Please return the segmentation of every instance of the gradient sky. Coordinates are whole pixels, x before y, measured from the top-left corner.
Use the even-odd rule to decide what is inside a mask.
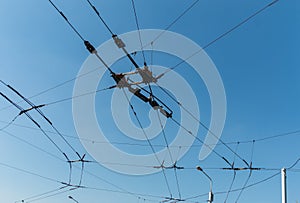
[[[259,182],[279,172],[281,168],[291,166],[300,156],[299,144],[300,140],[300,95],[300,63],[299,59],[300,35],[300,2],[296,0],[281,0],[228,35],[208,47],[206,51],[217,67],[224,84],[227,100],[227,114],[222,140],[249,162],[252,152],[252,140],[257,140],[254,145],[252,162],[254,167],[266,168],[259,171],[253,171],[248,185]],[[45,104],[72,96],[74,80],[81,66],[89,54],[80,40],[72,31],[47,0],[37,1],[2,1],[0,3],[0,68],[0,79],[14,87],[36,104]],[[36,176],[38,175],[66,182],[68,175],[68,164],[44,152],[48,152],[63,159],[59,153],[29,119],[22,115],[9,127],[0,131],[0,202],[15,202],[62,187],[59,183]],[[87,163],[85,169],[82,184],[90,189],[78,189],[42,199],[27,199],[42,203],[59,202],[64,203],[73,202],[67,197],[70,195],[79,202],[159,202],[170,196],[162,172],[146,176],[134,176],[119,174],[109,170],[97,163]],[[272,1],[265,0],[252,0],[244,1],[200,0],[190,11],[171,27],[170,31],[179,33],[189,38],[202,47]],[[201,165],[213,180],[213,190],[216,194],[214,202],[224,202],[233,177],[233,172],[219,169],[229,166],[214,154],[199,162],[198,155],[202,144],[196,141],[189,151],[177,164],[186,168],[177,171],[178,183],[182,199],[201,195],[188,201],[193,202],[206,202],[209,189],[209,180],[194,167]],[[84,36],[96,46],[110,39],[110,34],[100,22],[85,1],[54,1],[80,32]],[[144,29],[164,29],[194,1],[154,1],[135,1],[140,27]],[[136,29],[131,1],[110,0],[112,1],[93,1],[111,28],[119,35]],[[63,102],[44,107],[43,111],[76,149],[81,154],[87,153],[77,136],[72,117],[72,101]],[[280,174],[271,179],[244,190],[238,202],[245,203],[277,203],[281,202]],[[126,143],[115,146],[130,153],[142,154],[150,152],[146,142],[139,142],[123,137],[109,117],[105,121],[109,141]],[[210,118],[210,102],[202,81],[194,80],[184,63],[178,72],[184,76],[195,90],[197,98],[200,102],[201,120],[208,126]],[[299,164],[287,172],[288,202],[300,202],[300,168]],[[0,98],[0,128],[8,124],[19,112],[16,108],[10,106],[6,99]],[[96,100],[100,106],[96,106],[98,121],[105,114],[109,115],[110,91],[97,94]],[[218,145],[215,150],[231,161],[236,160],[235,167],[244,167],[243,161],[238,160],[224,145]],[[172,66],[178,60],[155,52],[153,60],[159,65]],[[174,171],[169,169],[165,171],[173,197],[179,197]],[[242,188],[250,171],[237,171],[232,189]],[[4,85],[0,85],[0,91],[16,102],[21,100]],[[30,112],[45,130],[53,131],[47,123],[36,113]],[[80,181],[80,167],[74,169],[73,182]],[[133,101],[137,111],[149,111],[143,104]],[[229,193],[227,202],[235,202],[239,192]],[[99,88],[114,84],[107,73],[107,79]],[[200,129],[198,136],[202,140],[206,130]],[[259,141],[261,138],[285,134],[289,134]],[[156,144],[164,144],[161,138],[152,141]],[[173,129],[169,129],[168,138],[171,142]],[[53,87],[57,87],[35,97],[31,97]],[[136,59],[141,64],[141,54],[137,54]],[[146,125],[148,121],[146,116],[141,119]],[[19,104],[24,108],[29,108],[24,102]],[[69,80],[63,86],[55,86]],[[87,160],[93,160],[91,156],[87,155]],[[126,61],[119,64],[130,64]],[[129,144],[143,144],[144,146]]]

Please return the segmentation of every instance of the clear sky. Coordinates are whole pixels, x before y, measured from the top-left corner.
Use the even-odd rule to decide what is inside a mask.
[[[73,190],[69,187],[64,188],[60,182],[68,182],[69,167],[62,155],[46,137],[23,113],[8,128],[2,129],[20,112],[1,96],[0,101],[0,201],[5,203],[18,201],[47,203],[54,202],[68,203],[73,201],[67,197],[71,195],[79,203],[90,202],[161,202],[171,197],[188,202],[206,202],[209,190],[209,180],[195,166],[200,165],[213,181],[214,202],[226,202],[257,203],[280,203],[281,199],[280,169],[284,167],[288,168],[300,158],[300,107],[300,63],[299,59],[300,35],[300,2],[296,0],[279,0],[278,2],[208,47],[205,51],[216,65],[223,82],[226,94],[227,106],[226,120],[221,138],[232,151],[220,143],[216,146],[215,151],[237,167],[246,167],[245,163],[238,158],[233,152],[250,163],[252,158],[252,167],[262,170],[252,170],[251,177],[248,170],[237,171],[235,176],[233,170],[223,170],[228,164],[214,153],[200,162],[198,157],[202,145],[197,139],[185,155],[177,163],[182,169],[165,169],[163,173],[159,168],[155,174],[138,176],[120,174],[110,170],[97,163],[80,142],[74,124],[72,114],[72,101],[68,100],[47,106],[41,109],[79,154],[87,154],[85,159],[93,162],[85,164],[81,187]],[[80,40],[47,0],[7,1],[1,0],[0,5],[0,79],[15,88],[37,105],[49,103],[72,97],[76,76],[89,54]],[[201,0],[169,29],[172,31],[184,35],[202,47],[230,29],[271,2],[270,0],[251,0],[246,1],[230,0]],[[97,47],[112,37],[100,22],[86,1],[64,0],[66,1],[53,1],[82,35]],[[140,1],[135,0],[140,29],[164,29],[195,1],[164,0]],[[103,126],[105,135],[117,148],[136,155],[152,153],[146,141],[139,141],[124,136],[113,122],[110,106],[112,90],[97,93],[95,107],[99,124]],[[112,0],[110,1],[92,1],[115,34],[121,34],[137,30],[131,0]],[[202,79],[196,76],[184,62],[176,71],[189,82],[197,97],[201,114],[201,120],[207,127],[210,123],[210,100]],[[288,202],[300,202],[300,163],[287,171]],[[31,115],[72,160],[76,159],[70,148],[64,143],[47,122],[34,111],[29,111]],[[155,51],[152,59],[157,66],[173,67],[179,60]],[[148,114],[149,106],[133,98],[132,103],[144,126],[149,125]],[[179,106],[174,104],[169,97],[154,86],[154,91],[175,110],[175,119],[179,119]],[[168,143],[175,139],[174,132],[180,128],[168,119],[165,130]],[[132,66],[126,58],[111,66],[114,71],[129,71]],[[73,163],[72,185],[79,184],[81,173],[81,163]],[[1,83],[0,91],[16,103],[20,101],[19,97]],[[160,151],[165,145],[162,132],[157,138],[151,140],[155,151]],[[100,89],[114,84],[107,72],[99,85]],[[205,129],[200,127],[197,137],[202,141],[207,133]],[[106,143],[99,143],[95,140],[85,140],[101,148]],[[142,66],[142,56],[139,52],[134,58]],[[133,167],[155,167],[136,162]],[[25,109],[30,108],[24,101],[18,104]],[[137,125],[134,115],[128,107],[133,122]],[[146,52],[146,57],[149,64],[151,52]],[[175,150],[180,150],[186,146],[176,145]],[[238,199],[242,186],[250,186],[243,190]],[[128,68],[118,69],[118,66],[128,65]],[[264,182],[275,173],[277,175]],[[113,163],[107,163],[115,166],[119,163]]]

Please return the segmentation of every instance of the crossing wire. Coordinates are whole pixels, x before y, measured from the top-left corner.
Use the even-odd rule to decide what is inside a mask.
[[[215,150],[210,147],[210,146],[206,144],[192,132],[184,126],[178,122],[178,121],[173,118],[171,118],[174,122],[176,124],[190,135],[192,136],[201,143],[207,147],[220,158],[226,162],[227,164],[231,166],[231,163],[223,156]]]
[[[229,196],[230,192],[232,189],[236,176],[236,170],[233,170],[233,174],[234,172],[232,180],[227,193],[225,198],[224,203],[226,203]],[[235,164],[235,160],[236,156],[235,155],[233,160],[232,167],[233,169]],[[236,147],[235,151],[237,152],[239,144],[239,142],[236,146]]]
[[[193,57],[204,50],[205,50],[212,45],[218,41],[234,31],[240,27],[245,24],[253,18],[255,17],[264,11],[278,2],[279,2],[279,0],[275,0],[273,1],[257,11],[243,20],[239,23],[225,32],[220,35],[216,38],[208,43],[199,50],[195,52],[186,58],[182,60],[178,63],[164,72],[164,74],[165,74],[173,70],[182,64],[186,62]]]
[[[27,202],[27,203],[34,202],[46,199],[52,197],[59,195],[75,190],[80,189],[78,188],[71,188],[61,191],[57,191],[56,193],[47,195],[42,197],[38,197],[34,199],[32,199],[28,201]]]
[[[75,80],[77,80],[76,79],[91,73],[98,70],[100,68],[97,68],[81,75],[79,75],[75,77],[60,83],[54,86],[49,88],[29,97],[29,99],[39,96],[46,93],[50,91],[58,88]],[[87,0],[88,3],[93,9],[99,18],[105,26],[112,36],[114,34],[111,29],[104,20],[97,9],[91,2],[90,0]],[[191,9],[190,7],[193,7],[196,2],[197,4],[199,0],[196,0],[193,4],[181,14],[169,25],[164,29],[168,30],[173,25],[184,15]],[[8,108],[12,107],[12,105],[6,107],[4,107],[0,109],[0,111],[2,111]],[[56,6],[55,6],[58,11],[60,12]],[[16,102],[17,104],[20,102]],[[50,3],[52,3],[51,1]],[[63,16],[65,16],[64,14]],[[72,27],[74,27],[73,25]]]
[[[237,153],[227,144],[219,137],[213,132],[202,122],[191,112],[181,103],[177,100],[168,92],[162,87],[157,83],[155,84],[168,96],[180,107],[187,113],[196,121],[210,134],[214,136],[217,139],[228,149],[241,160],[248,166],[250,166],[249,165],[245,159],[243,158]],[[212,149],[212,147],[209,148]]]
[[[43,129],[31,116],[28,112],[29,111],[24,110],[22,107],[15,103],[5,95],[1,92],[0,91],[0,95],[10,103],[20,110],[20,115],[23,112],[39,129],[42,133],[42,134],[46,136],[47,138],[65,158],[67,162],[69,165],[69,170],[70,168],[69,175],[69,184],[71,183],[72,171],[72,166],[69,159],[67,155],[54,141]]]
[[[236,192],[250,188],[256,186],[260,184],[268,181],[281,174],[281,172],[277,172],[272,175],[266,178],[256,182],[248,185],[244,187],[231,190],[230,193],[235,192]],[[202,194],[186,198],[186,200],[194,199],[205,196],[208,194],[206,193],[204,194]],[[219,192],[214,192],[214,195],[218,195],[227,194],[228,191],[223,191]]]
[[[290,131],[273,135],[264,137],[263,138],[248,140],[244,140],[229,142],[225,143],[229,145],[244,144],[252,143],[254,140],[256,143],[261,142],[268,140],[275,139],[282,137],[300,135],[300,130],[293,130],[295,131]],[[149,145],[147,144],[138,143],[122,142],[114,142],[100,141],[82,138],[77,137],[79,136],[75,136],[64,134],[62,135],[69,138],[75,139],[86,142],[90,142],[96,144],[106,144],[110,143],[116,145],[120,145],[137,146],[144,147]],[[11,125],[32,130],[38,130],[40,129],[29,126],[14,123]],[[198,147],[200,147],[203,145],[194,144],[191,146],[189,146],[181,145],[180,146],[174,145],[168,147],[177,148]],[[168,146],[161,144],[151,144],[155,147],[159,147],[159,148]],[[1,120],[0,121],[2,123],[8,124],[9,122]],[[52,134],[57,134],[53,131],[45,131]],[[222,143],[218,143],[213,145],[207,144],[210,146],[220,145]],[[48,104],[52,104],[52,101],[51,103],[45,104],[46,107]],[[67,99],[66,100],[70,100],[70,98],[65,98]],[[60,103],[58,102],[53,102],[54,103]],[[64,100],[65,100],[65,99],[61,99]]]
[[[20,97],[28,104],[32,107],[31,108],[26,110],[22,110],[20,113],[20,115],[23,113],[25,113],[31,110],[36,110],[48,123],[55,131],[60,137],[70,148],[75,154],[79,158],[78,161],[71,161],[68,157],[66,153],[65,153],[61,150],[62,153],[65,157],[69,166],[70,173],[69,178],[69,184],[71,183],[72,177],[72,163],[77,162],[82,162],[82,168],[79,184],[80,185],[82,180],[84,167],[84,162],[83,158],[79,154],[74,148],[66,139],[62,134],[53,124],[48,117],[44,116],[46,115],[39,109],[44,105],[37,106],[25,97],[13,87],[0,80],[0,82],[6,86],[10,89]],[[46,136],[46,133],[43,129],[42,131],[44,135],[45,134]],[[56,144],[55,142],[56,146],[59,146]],[[47,137],[49,137],[48,134]],[[54,143],[54,141],[51,142]]]
[[[145,131],[137,114],[135,110],[128,97],[128,96],[123,88],[122,89],[122,90],[130,107],[137,121],[139,126],[143,133],[156,159],[159,165],[161,165],[160,161],[154,148],[148,136]],[[172,198],[172,193],[170,187],[165,171],[164,167],[162,167],[162,170],[163,174],[166,184],[167,187],[170,195]]]
[[[100,69],[102,67],[98,67],[92,70],[77,76],[62,82],[56,85],[39,92],[27,98],[30,99],[31,99],[39,96],[49,92],[53,90],[63,86],[76,80],[77,79],[92,73]],[[6,110],[7,109],[11,107],[13,107],[13,105],[8,105],[8,106],[1,108],[0,111]],[[16,102],[16,104],[20,104],[23,100],[22,100],[18,102]],[[60,102],[59,100],[58,104]],[[68,100],[67,98],[66,100]]]
[[[89,175],[92,176],[120,190],[117,190],[99,189],[98,190],[114,192],[123,194],[127,194],[132,195],[136,197],[139,195],[141,196],[150,197],[162,198],[161,196],[157,196],[146,194],[139,194],[127,191],[116,185],[92,173],[88,171],[84,171]],[[36,173],[31,172],[24,169],[19,168],[3,163],[0,162],[0,165],[17,171],[38,177],[43,179],[61,184],[69,186],[73,186],[60,181],[55,179],[40,175]],[[64,163],[64,160],[41,148],[29,142],[14,135],[13,134],[6,131],[2,131],[9,135],[30,146],[42,152],[47,154],[60,161],[63,161]],[[77,187],[89,189],[89,187],[85,186],[74,185],[74,187]],[[35,198],[44,194],[39,194],[41,195],[36,195],[30,198],[30,199]],[[26,200],[29,199],[29,198],[26,198]]]
[[[252,162],[254,151],[254,147],[255,141],[253,141],[252,146],[251,152],[250,165],[250,171],[248,176],[243,186],[244,187],[242,188],[246,188],[247,185],[251,177],[252,173],[253,170],[251,170],[252,166]],[[240,190],[240,191],[236,200],[235,203],[237,203],[242,194],[244,190],[245,189]]]
[[[176,161],[174,161],[172,154],[170,150],[168,142],[164,128],[164,125],[163,127],[159,112],[158,111],[157,109],[156,111],[157,115],[161,129],[161,130],[163,134],[164,139],[168,152],[168,153],[170,157],[170,159],[173,165],[175,178],[177,187],[178,194],[180,199],[182,198],[181,195],[180,187],[178,177],[176,163]]]
[[[177,17],[167,26],[165,28],[159,35],[158,33],[158,36],[151,41],[151,45],[154,45],[152,44],[156,41],[167,31],[176,23],[186,14],[193,8],[197,5],[196,4],[201,0],[196,0]]]
[[[42,197],[43,196],[45,196],[53,193],[57,193],[57,192],[62,190],[66,188],[67,187],[69,186],[63,186],[52,190],[50,190],[46,192],[44,192],[40,194],[36,195],[26,198],[23,199],[15,202],[15,203],[22,202],[22,203],[25,202],[29,202],[31,200]]]
[[[0,131],[3,131],[10,126],[14,124],[12,123],[16,122],[14,121],[21,115],[19,114],[17,115],[9,122],[4,126],[1,128],[0,127]]]
[[[30,105],[32,109],[36,110],[50,125],[55,131],[63,140],[72,150],[74,153],[78,155],[78,153],[74,148],[66,139],[58,130],[53,124],[48,117],[46,117],[44,113],[40,110],[39,106],[38,106],[33,103],[14,88],[11,86],[7,84],[1,80],[0,81],[0,82],[6,86],[10,89],[26,102],[26,103]],[[80,159],[80,156],[79,157]]]
[[[135,4],[134,0],[131,0],[132,5],[135,18],[136,28],[137,26],[138,32],[140,45],[142,52],[143,59],[144,61],[144,65],[146,65],[146,60],[144,52],[143,47],[142,39],[140,29],[138,18]]]
[[[189,134],[199,141],[200,142],[207,147],[218,156],[224,160],[225,162],[231,166],[231,164],[225,157],[221,155],[217,152],[210,146],[205,143],[195,135],[188,129],[172,117],[171,116],[171,120],[173,120],[177,125],[183,129]],[[209,132],[216,137],[218,137],[207,127],[197,118],[183,106],[181,106],[187,113],[195,119]],[[238,154],[233,151],[226,143],[221,140],[220,140],[224,146],[225,145],[231,151],[248,166],[250,165]],[[140,88],[142,90],[150,94],[151,96],[151,92],[150,92],[144,88],[140,85],[137,84],[136,86]],[[157,99],[163,104],[164,104],[159,98],[155,97]],[[179,102],[177,103],[180,105],[181,105]],[[169,109],[168,105],[167,108]]]
[[[64,159],[62,159],[59,157],[49,152],[44,149],[29,142],[14,135],[13,134],[6,131],[2,131],[4,132],[8,135],[15,138],[24,143],[50,156],[51,156],[56,159],[60,161],[65,162]],[[106,180],[105,179],[98,176],[93,173],[86,170],[84,172],[89,175],[106,183],[107,184],[112,186],[118,189],[124,193],[131,194],[135,194],[133,193],[128,191]],[[18,170],[22,172],[25,172],[29,174],[34,175],[39,177],[39,175],[26,171],[21,170],[17,168],[16,168],[3,164],[0,163],[0,165],[4,165],[4,166],[12,168]],[[55,182],[62,183],[61,181],[57,181]],[[42,177],[42,178],[47,179],[46,177]],[[75,168],[80,168],[75,166]],[[100,165],[97,161],[96,163],[97,163]]]

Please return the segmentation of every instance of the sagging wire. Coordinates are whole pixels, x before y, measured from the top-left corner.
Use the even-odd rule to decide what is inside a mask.
[[[20,110],[20,112],[24,112],[25,115],[37,126],[40,130],[48,139],[58,150],[66,159],[68,163],[69,160],[67,156],[63,151],[51,138],[41,127],[30,115],[28,112],[18,105],[16,104],[5,95],[1,92],[0,91],[0,95],[10,103]],[[71,176],[72,172],[70,169],[69,174],[69,184],[71,181]]]
[[[87,170],[83,171],[88,175],[101,181],[117,189],[118,189],[118,191],[116,190],[101,189],[97,189],[103,191],[114,192],[124,194],[128,194],[133,196],[138,197],[137,195],[145,196],[149,196],[150,198],[150,195],[141,194],[137,194],[126,190],[112,183],[101,177],[100,177],[93,173]],[[51,155],[51,153],[46,151],[35,145],[27,142],[26,140],[25,143],[34,148],[47,154]],[[18,169],[19,171],[31,174],[48,180],[48,179],[51,181],[55,181],[54,179],[50,179],[46,177],[41,176],[27,171],[21,170],[23,169]],[[74,187],[89,189],[88,187],[80,185],[74,185]],[[56,159],[64,162],[64,160],[54,155],[53,157],[56,158]],[[56,182],[64,185],[68,185],[67,183],[56,181]],[[75,168],[80,169],[80,167],[77,167],[75,164]],[[0,165],[8,166],[7,165],[1,164],[0,162]],[[97,163],[100,165],[98,162],[94,162]],[[24,140],[19,140],[22,141]],[[70,186],[72,186],[71,184]],[[152,197],[154,197],[153,195]]]
[[[71,163],[75,163],[77,162],[81,163],[81,167],[80,180],[78,185],[81,186],[82,181],[83,177],[85,163],[93,163],[94,161],[85,160],[85,158],[86,154],[85,154],[78,160],[71,161]]]
[[[40,108],[44,107],[46,105],[36,105],[28,99],[21,94],[21,93],[11,86],[5,83],[4,81],[0,80],[0,82],[11,90],[15,93],[28,104],[31,106],[30,108],[25,110],[21,110],[20,115],[24,113],[26,113],[32,110],[34,110],[38,112],[46,121],[52,128],[60,137],[71,150],[76,154],[79,159],[74,161],[75,160],[70,160],[66,153],[61,150],[60,151],[62,152],[66,159],[69,164],[70,175],[69,176],[69,185],[72,181],[72,163],[78,162],[82,162],[82,166],[84,167],[84,162],[88,162],[84,160],[85,155],[81,156],[75,149],[62,134],[54,125],[50,120],[42,111]],[[82,181],[82,174],[81,172],[81,177],[79,181],[80,185]],[[55,142],[52,140],[51,138],[52,142]]]
[[[66,183],[50,178],[22,169],[6,164],[0,162],[0,165],[12,169],[31,175],[48,180],[54,182],[61,184],[63,184],[63,186],[70,186],[78,188],[90,189],[89,187],[77,185],[69,185]],[[98,190],[112,192],[120,193],[125,194],[133,195],[133,196],[137,197],[137,195],[137,194],[131,192],[127,191],[116,185],[92,173],[88,171],[85,171],[86,173],[87,174],[102,181],[120,190],[116,191],[118,190],[113,190],[103,189],[105,188],[99,189],[98,187]],[[64,160],[57,156],[31,143],[12,134],[8,132],[4,131],[2,132],[4,132],[7,134],[32,147],[60,161],[65,162]],[[151,195],[139,194],[138,195],[145,196],[149,196]],[[35,195],[34,198],[36,198],[41,195]],[[76,168],[80,169],[80,168],[75,165]],[[162,198],[160,197],[154,196],[157,197],[158,198]],[[151,196],[151,197],[155,197],[153,196]],[[148,166],[151,167],[153,166]],[[28,199],[27,197],[26,200]]]
[[[34,176],[53,182],[58,183],[63,185],[63,186],[55,190],[48,191],[41,194],[32,196],[28,198],[23,199],[24,202],[28,200],[32,200],[35,199],[34,201],[41,200],[40,197],[44,199],[50,197],[55,196],[60,194],[62,193],[52,194],[51,196],[43,197],[42,196],[62,190],[67,188],[68,187],[72,187],[68,189],[70,189],[74,190],[75,188],[88,189],[92,189],[101,191],[114,192],[114,193],[127,194],[137,197],[142,196],[146,197],[150,197],[161,198],[161,196],[157,196],[146,194],[139,194],[130,192],[123,189],[103,179],[98,176],[87,171],[87,175],[88,174],[112,186],[120,190],[112,190],[101,188],[93,188],[85,186],[74,185],[70,185],[68,184],[55,179],[44,176],[41,175],[33,172],[28,171],[24,169],[19,168],[3,163],[0,162],[0,165],[5,167],[11,169],[27,174]],[[31,145],[31,146],[43,152],[45,152],[45,151],[32,144]],[[64,161],[58,157],[55,158],[59,160]],[[22,200],[18,201],[15,202],[22,202]],[[31,202],[33,202],[32,201],[28,201]]]
[[[37,195],[18,201],[14,201],[17,202],[23,202],[21,203],[27,202],[27,203],[35,201],[46,198],[45,195],[48,195],[47,197],[58,195],[55,193],[61,192],[61,190],[65,189],[69,187],[68,191],[74,188],[78,189],[80,186],[68,184],[58,180],[48,177],[35,173],[30,171],[13,166],[9,165],[10,164],[2,163],[0,161],[0,166],[3,166],[10,169],[34,176],[51,182],[58,183],[62,185],[63,186],[57,189],[42,193],[42,194]],[[50,194],[53,193],[55,194],[49,195],[47,194]],[[28,200],[30,201],[27,201]]]

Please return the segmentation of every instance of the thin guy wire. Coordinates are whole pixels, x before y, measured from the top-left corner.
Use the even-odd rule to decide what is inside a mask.
[[[195,135],[189,130],[185,127],[181,125],[178,121],[173,118],[171,118],[178,126],[185,130],[188,134],[192,136],[196,139],[201,143],[207,147],[219,157],[224,160],[227,164],[231,166],[230,162],[223,156],[216,151],[217,150],[212,149],[209,145],[205,144],[202,140]]]
[[[252,146],[251,154],[250,165],[250,171],[245,183],[244,182],[243,188],[245,188],[247,185],[251,177],[252,173],[251,166],[252,168],[252,162],[254,151],[254,147],[255,141],[253,141]],[[236,203],[237,203],[242,194],[244,190],[244,189],[242,189],[239,194],[235,202]]]
[[[232,189],[236,176],[236,172],[234,169],[233,173],[234,173],[230,186],[226,195],[226,197],[224,201],[224,203],[226,203],[228,199],[230,192]],[[233,163],[232,164],[232,169],[234,167],[235,161],[236,156],[234,155]],[[240,143],[238,143],[235,150],[237,152],[239,144]]]
[[[0,131],[3,131],[7,128],[11,126],[20,115],[21,114],[19,114],[15,116],[11,121],[1,128],[0,127]]]
[[[196,4],[201,0],[197,0],[195,1],[186,9],[174,20],[167,26],[166,27],[156,38],[153,39],[151,43],[153,44],[156,41],[167,31],[177,22],[187,13],[194,7],[196,6]]]
[[[161,165],[160,161],[155,151],[153,146],[148,137],[140,121],[134,108],[129,99],[127,94],[126,93],[124,89],[122,89],[123,92],[130,107],[140,127],[145,137],[146,138],[149,145],[155,157],[158,162],[159,165]],[[164,169],[162,166],[162,170],[165,181],[169,192],[171,197],[172,197],[172,194],[169,183],[167,179],[167,177]]]
[[[174,101],[186,112],[196,121],[209,133],[219,140],[222,144],[234,154],[248,166],[250,165],[237,153],[228,145],[220,138],[213,132],[202,122],[197,118],[184,106],[171,95],[166,90],[156,83],[161,90],[165,93]],[[212,149],[211,147],[210,149]]]
[[[280,0],[275,0],[270,3],[257,11],[253,14],[248,17],[233,27],[231,28],[227,31],[216,38],[207,44],[201,49],[195,52],[188,57],[184,59],[180,62],[163,73],[164,74],[172,70],[173,70],[180,65],[196,55],[209,47],[213,44],[226,36],[241,26],[246,23],[253,18],[265,10],[273,5],[279,1]]]
[[[180,199],[181,199],[181,194],[180,187],[179,183],[178,176],[176,168],[176,161],[175,163],[171,153],[168,142],[166,136],[165,130],[164,129],[164,125],[163,127],[159,112],[156,110],[157,115],[159,122],[163,135],[167,148],[172,164],[174,164],[174,171],[176,182],[178,194]]]
[[[230,193],[234,192],[238,192],[238,191],[247,189],[251,187],[253,187],[260,184],[265,182],[279,175],[280,174],[282,173],[280,172],[276,172],[276,173],[262,180],[261,180],[249,185],[242,188],[239,188],[231,190]],[[206,193],[204,194],[198,195],[186,198],[185,199],[187,200],[194,199],[205,196],[208,194]],[[225,194],[229,191],[225,191],[221,192],[214,192],[214,195],[218,195]]]
[[[231,144],[229,145],[238,144],[243,144],[252,143],[254,140],[257,144],[257,142],[265,141],[266,140],[273,139],[286,136],[294,135],[298,135],[300,132],[300,130],[294,130],[296,131],[285,132],[287,133],[282,133],[270,136],[268,136],[264,138],[240,141],[230,142],[226,142],[226,144]],[[77,136],[72,136],[70,135],[64,134],[62,135],[69,138],[76,139],[81,141],[90,142],[96,144],[108,144],[108,142],[104,141],[100,141],[88,139],[80,138]],[[145,144],[135,143],[117,142],[109,142],[109,143],[117,145],[124,145],[135,146],[139,146],[144,147],[149,145]],[[21,128],[25,128],[33,130],[38,130],[40,129],[28,126],[15,123],[11,124],[14,126],[16,126]],[[193,147],[198,147],[202,145],[193,144],[192,146],[186,146],[182,145],[176,146],[178,145],[168,146],[174,148],[182,147],[180,148]],[[165,145],[161,144],[151,144],[155,147],[166,147]],[[52,131],[45,131],[52,134],[56,134],[56,132]],[[220,145],[220,143],[218,144],[207,144],[210,146]],[[9,122],[1,120],[0,121],[2,123],[9,123]]]
[[[145,54],[143,48],[142,40],[141,35],[139,23],[136,9],[134,0],[131,0],[132,5],[135,18],[135,22],[138,30],[139,40],[141,49],[144,62],[144,65],[146,65],[146,61]]]
[[[15,203],[22,202],[27,202],[27,200],[39,198],[46,195],[57,192],[66,188],[67,187],[69,186],[63,186],[58,188],[45,192],[44,192],[40,194],[25,198],[21,200],[17,201],[15,201]]]

